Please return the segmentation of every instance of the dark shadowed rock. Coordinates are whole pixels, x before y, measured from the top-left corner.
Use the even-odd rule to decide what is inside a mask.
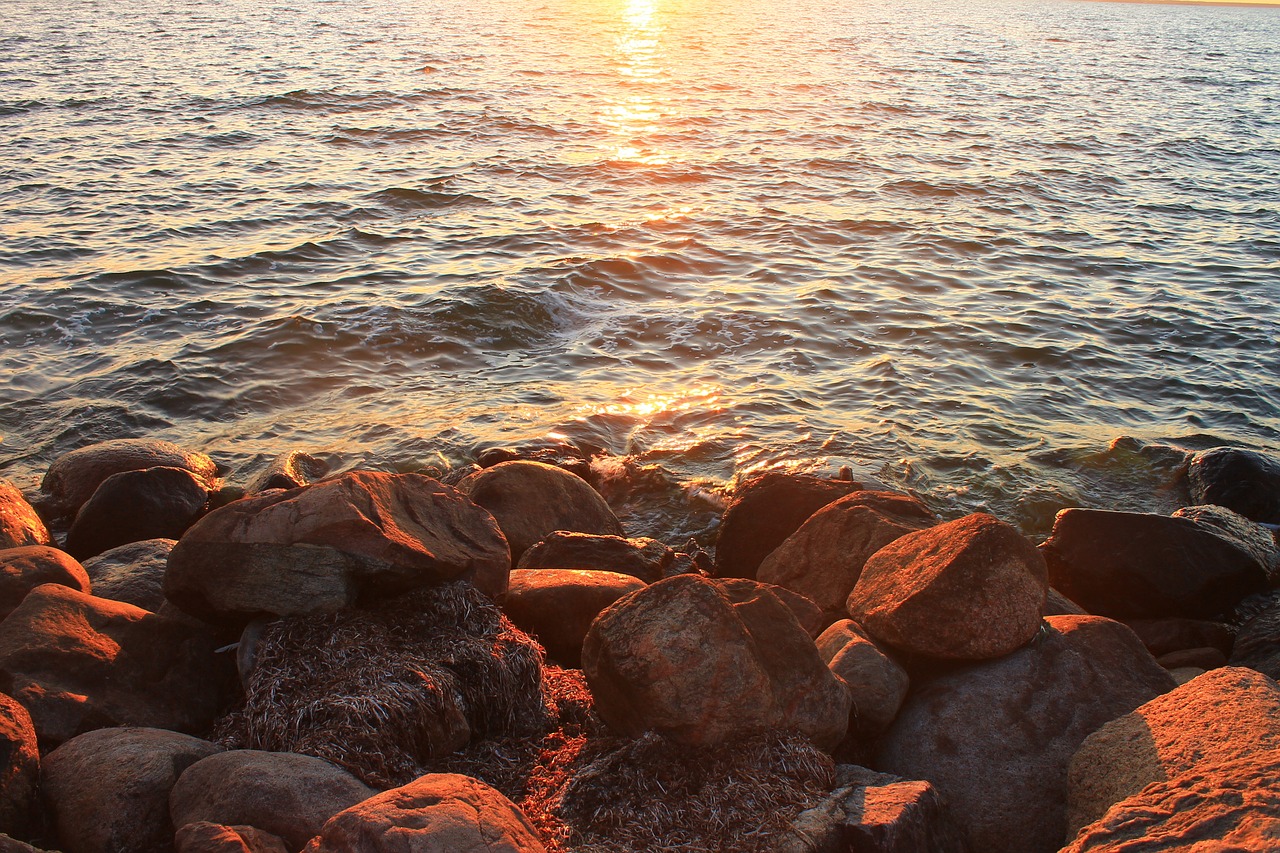
[[[175,853],[288,853],[288,849],[283,840],[277,836],[250,826],[229,826],[207,822],[195,822],[180,828],[174,838]]]
[[[263,614],[285,615],[333,611],[364,601],[400,594],[413,588],[465,579],[493,597],[505,591],[510,565],[506,542],[492,516],[456,490],[423,475],[353,472],[300,489],[270,492],[236,502],[208,514],[182,537],[171,552],[164,587],[166,596],[184,610],[202,619],[241,622]]]
[[[1280,549],[1271,530],[1229,509],[1213,505],[1198,505],[1178,509],[1171,516],[1177,518],[1187,518],[1216,533],[1250,555],[1264,568],[1268,584],[1274,586],[1280,583]]]
[[[1266,587],[1267,568],[1256,556],[1224,536],[1215,527],[1190,519],[1147,514],[1069,508],[1058,513],[1051,536],[1041,546],[1048,566],[1050,584],[1090,612],[1115,618],[1158,618],[1176,616],[1209,620],[1232,608],[1242,597]]]
[[[878,640],[909,652],[938,659],[984,659],[1004,655],[1027,643],[1038,631],[1047,588],[1044,563],[1038,551],[1013,527],[987,514],[975,514],[900,537],[871,556],[848,600],[849,615]]]
[[[52,545],[53,541],[43,521],[19,489],[7,480],[0,479],[0,549],[37,545]]]
[[[1229,655],[1232,649],[1234,637],[1231,627],[1221,622],[1173,617],[1164,619],[1144,619],[1124,620],[1153,655],[1157,657],[1185,649],[1213,647]]]
[[[29,709],[42,745],[55,746],[80,733],[99,728],[122,725],[145,726],[194,733],[205,732],[225,701],[230,679],[230,663],[215,656],[213,638],[189,626],[157,616],[127,604],[94,597],[60,585],[48,584],[36,588],[0,625],[0,685]]]
[[[791,611],[802,628],[811,639],[817,637],[829,623],[827,617],[814,601],[801,594],[779,586],[743,578],[718,579],[723,589],[728,591],[738,587],[750,594],[755,590],[762,587],[770,591]]]
[[[226,825],[249,825],[281,837],[292,852],[301,849],[333,815],[377,793],[346,772],[320,759],[303,755],[252,750],[233,750],[216,754],[192,764],[180,776],[170,795],[169,806],[173,825],[180,827],[200,821]]]
[[[1274,679],[1280,680],[1280,597],[1271,606],[1246,621],[1237,633],[1230,659],[1232,665],[1252,668]]]
[[[1089,615],[1083,608],[1051,587],[1047,591],[1046,601],[1043,613],[1044,616],[1057,615]]]
[[[325,461],[305,453],[297,451],[290,451],[273,459],[268,466],[256,475],[245,488],[246,493],[251,495],[274,489],[291,489],[308,485],[329,473],[329,465]]]
[[[45,853],[47,852],[26,843],[13,838],[6,834],[0,833],[0,853]]]
[[[884,546],[906,534],[924,529],[937,523],[937,519],[921,502],[910,496],[884,492],[858,491],[837,499],[818,510],[761,562],[755,576],[758,580],[794,590],[817,603],[829,623],[844,616],[846,602],[857,581],[868,558]]]
[[[1051,853],[1061,845],[1067,826],[1066,796],[1068,763],[1083,739],[1102,724],[1128,712],[1173,687],[1173,681],[1126,626],[1097,616],[1053,616],[1032,643],[1006,656],[959,669],[916,686],[882,742],[875,767],[904,777],[929,780],[936,786],[966,829],[974,849],[988,853]]]
[[[118,473],[106,478],[77,514],[67,536],[67,551],[78,559],[85,559],[121,545],[154,538],[178,539],[204,511],[210,494],[203,478],[183,469],[166,466]]]
[[[155,538],[131,543],[113,548],[84,561],[84,569],[93,585],[93,592],[97,596],[131,604],[153,612],[160,612],[166,602],[163,592],[163,582],[170,552],[176,543],[175,539]]]
[[[765,584],[720,584],[691,574],[664,580],[621,598],[599,615],[583,645],[583,666],[600,715],[613,730],[632,737],[650,729],[677,741],[697,745],[721,743],[767,728],[795,729],[830,750],[843,738],[848,724],[850,698],[846,687],[824,665],[813,642],[787,607]]]
[[[52,812],[60,848],[67,853],[168,853],[173,850],[174,828],[169,819],[169,794],[181,773],[192,764],[220,750],[215,744],[175,732],[149,728],[111,728],[87,732],[71,739],[46,756],[43,769],[43,790]]]
[[[1157,662],[1167,670],[1194,668],[1207,671],[1224,666],[1228,663],[1228,658],[1218,649],[1210,647],[1203,647],[1176,651],[1157,657]]]
[[[613,572],[569,569],[513,570],[506,596],[502,604],[503,610],[515,625],[537,639],[553,659],[568,667],[580,668],[583,639],[599,612],[626,594],[644,588],[644,582],[630,575]]]
[[[99,443],[69,452],[55,460],[46,473],[41,484],[42,491],[48,495],[51,506],[62,515],[73,516],[107,478],[118,473],[157,467],[183,468],[195,475],[211,490],[218,486],[218,469],[214,462],[205,454],[189,452],[169,442],[144,439],[118,439]]]
[[[555,531],[566,531],[623,537],[622,527],[602,496],[582,479],[560,468],[539,462],[516,460],[497,464],[470,475],[459,483],[458,488],[472,500],[492,513],[510,545],[512,561],[518,562],[526,550]]]
[[[1189,488],[1193,499],[1196,503],[1222,505],[1256,522],[1280,523],[1280,460],[1257,452],[1235,448],[1223,447],[1197,453],[1191,460],[1187,470]]]
[[[0,692],[0,833],[24,836],[38,827],[37,814],[37,793],[40,776],[40,759],[36,732],[26,708],[10,697]]]
[[[528,548],[520,558],[518,569],[585,569],[624,573],[650,583],[662,579],[675,559],[675,552],[666,545],[650,538],[625,538],[618,536],[556,531]]]
[[[307,846],[307,853],[542,853],[544,849],[535,830],[523,813],[502,794],[477,779],[455,774],[427,774],[407,785],[381,793],[337,814],[325,824],[318,837]]]
[[[90,592],[90,580],[81,564],[68,554],[53,547],[42,546],[25,546],[0,550],[0,621],[17,607],[30,591],[39,585],[47,583],[59,584],[86,593]]]
[[[907,694],[909,678],[905,670],[889,657],[855,621],[845,619],[832,624],[817,638],[816,645],[820,655],[830,668],[849,688],[852,700],[849,735],[861,739],[873,738],[885,731],[896,716]]]
[[[1069,765],[1068,841],[1075,836],[1079,829],[1101,818],[1113,805],[1140,792],[1147,784],[1173,779],[1192,771],[1251,757],[1259,751],[1280,750],[1280,687],[1267,677],[1247,668],[1226,668],[1208,672],[1106,724],[1084,740]]]
[[[806,475],[777,472],[770,472],[748,480],[738,488],[725,511],[718,536],[713,574],[717,577],[736,577],[755,578],[760,563],[798,529],[810,516],[834,500],[864,488],[859,482],[841,480],[828,480]]]

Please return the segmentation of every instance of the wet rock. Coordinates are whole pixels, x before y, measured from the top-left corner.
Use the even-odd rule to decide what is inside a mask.
[[[292,489],[308,485],[329,473],[329,464],[318,458],[299,451],[290,451],[273,459],[268,466],[256,475],[245,488],[245,493],[251,495],[274,489]]]
[[[1217,764],[1246,759],[1260,751],[1280,749],[1280,689],[1274,681],[1248,668],[1226,668],[1208,672],[1146,703],[1130,713],[1105,724],[1083,741],[1069,764],[1068,840],[1074,837],[1080,828],[1101,818],[1112,805],[1138,793],[1149,784],[1170,779]]]
[[[591,468],[590,461],[580,448],[564,444],[556,444],[552,446],[536,447],[496,447],[481,451],[475,459],[480,469],[489,468],[505,462],[516,461],[532,461],[557,467],[579,477],[595,488],[599,485],[598,480]]]
[[[760,563],[790,536],[797,531],[808,518],[828,504],[852,492],[863,490],[862,484],[854,481],[828,480],[806,475],[777,472],[769,472],[749,480],[737,489],[724,514],[717,542],[713,575],[717,577],[736,577],[755,578]]]
[[[212,755],[193,764],[182,773],[170,794],[169,807],[173,825],[183,827],[196,822],[251,826],[279,836],[291,851],[297,851],[319,832],[327,820],[337,813],[373,796],[376,792],[346,772],[318,758],[296,754],[247,750],[233,750]]]
[[[628,593],[644,588],[644,582],[628,574],[604,571],[560,569],[513,570],[502,609],[516,626],[530,634],[542,644],[550,657],[566,666],[577,668],[581,665],[582,642],[590,626],[600,611]]]
[[[1260,751],[1245,759],[1196,769],[1171,780],[1154,781],[1139,793],[1114,805],[1100,820],[1084,828],[1060,853],[1195,853],[1275,850],[1280,836],[1280,790],[1274,782],[1280,775],[1280,750]]]
[[[582,479],[557,467],[538,462],[517,460],[497,464],[470,475],[459,483],[458,489],[493,514],[509,543],[513,562],[518,562],[526,550],[556,531],[566,531],[623,537],[622,527],[602,496]]]
[[[884,546],[906,534],[932,527],[938,521],[923,504],[913,497],[886,492],[858,491],[838,499],[818,510],[761,562],[755,576],[760,581],[785,587],[808,597],[821,608],[828,623],[844,617],[846,602],[857,581],[868,558]]]
[[[155,538],[178,538],[200,517],[208,502],[209,494],[205,481],[185,469],[157,467],[118,473],[106,478],[77,514],[67,536],[67,551],[78,559],[85,559],[124,544]]]
[[[207,822],[195,822],[180,828],[175,835],[174,843],[177,853],[288,853],[288,849],[282,839],[272,834],[250,826],[229,826]]]
[[[1086,616],[1051,616],[1035,641],[1004,657],[964,667],[913,686],[912,693],[883,740],[874,767],[908,778],[929,780],[939,789],[976,849],[988,853],[1050,853],[1060,847],[1067,828],[1067,766],[1083,739],[1104,723],[1126,713],[1173,687],[1173,681],[1126,626],[1108,619]]]
[[[110,549],[84,561],[84,569],[93,584],[93,593],[99,597],[128,603],[152,612],[160,612],[166,601],[163,592],[163,583],[169,555],[177,540],[167,538],[156,538],[126,544]]]
[[[1197,453],[1191,460],[1187,472],[1189,488],[1194,501],[1201,504],[1213,504],[1228,508],[1256,522],[1280,523],[1280,460],[1257,452],[1235,448],[1223,447]]]
[[[213,639],[189,626],[166,619],[127,604],[99,598],[59,585],[48,584],[35,588],[0,625],[0,682],[29,710],[42,745],[53,747],[84,731],[119,725],[146,726],[192,733],[206,732],[225,700],[229,664],[215,657]]]
[[[1068,508],[1057,515],[1051,536],[1041,546],[1048,566],[1050,584],[1092,613],[1117,618],[1161,618],[1174,616],[1209,620],[1228,610],[1248,594],[1263,589],[1267,581],[1267,565],[1213,526],[1190,519],[1147,514]]]
[[[1154,656],[1158,657],[1174,652],[1186,649],[1213,647],[1228,655],[1232,650],[1234,636],[1229,626],[1221,622],[1180,618],[1162,619],[1137,619],[1125,621]]]
[[[219,751],[218,746],[198,738],[154,728],[110,728],[88,732],[72,738],[46,756],[43,771],[43,794],[50,804],[59,843],[64,853],[166,853],[173,850],[174,828],[169,819],[169,794],[182,772],[192,764]]]
[[[0,550],[0,621],[17,607],[32,589],[46,583],[59,584],[86,593],[90,592],[90,580],[81,564],[68,554],[53,547],[38,545]]]
[[[982,659],[1002,656],[1029,642],[1039,628],[1047,589],[1044,562],[1037,550],[1015,528],[986,514],[976,514],[900,537],[869,558],[848,600],[848,613],[876,639],[911,653],[938,659]]]
[[[326,823],[318,836],[307,847],[307,853],[468,853],[542,853],[544,849],[535,830],[523,813],[502,794],[477,779],[455,774],[427,774],[407,785],[379,794],[337,814]]]
[[[1271,530],[1229,509],[1212,505],[1182,507],[1173,513],[1173,517],[1189,519],[1216,533],[1253,557],[1264,568],[1269,586],[1280,584],[1280,549]]]
[[[860,739],[874,738],[885,731],[896,716],[905,698],[909,685],[909,677],[905,670],[880,649],[862,627],[852,620],[845,619],[832,624],[817,638],[816,645],[821,657],[835,674],[848,686],[852,700],[849,734]]]
[[[36,733],[29,714],[21,704],[5,694],[0,694],[0,833],[23,836],[37,828],[37,792],[40,775],[40,759]]]
[[[7,480],[0,479],[0,549],[39,545],[52,545],[53,541],[43,521],[19,489]]]
[[[675,552],[666,545],[650,538],[625,538],[618,536],[556,531],[528,548],[520,558],[518,569],[586,569],[621,573],[631,575],[647,583],[663,579],[675,559]]]
[[[1232,665],[1252,668],[1274,679],[1280,680],[1280,598],[1273,605],[1252,617],[1242,625],[1235,639],[1234,646],[1229,660]]]
[[[492,516],[452,488],[422,475],[353,472],[299,489],[271,492],[236,502],[206,515],[182,537],[171,553],[164,583],[165,595],[183,610],[205,620],[243,623],[263,614],[283,615],[335,611],[363,601],[396,595],[416,587],[467,579],[492,597],[505,591],[510,565],[506,542]]]
[[[184,469],[196,475],[210,491],[218,486],[218,467],[207,455],[187,451],[170,442],[145,439],[118,439],[95,444],[69,452],[55,460],[44,476],[40,489],[48,496],[51,507],[58,513],[73,516],[107,478],[118,473],[157,467],[167,467]]]
[[[632,737],[650,729],[679,742],[697,745],[723,743],[764,728],[795,729],[829,750],[839,743],[847,730],[850,702],[847,688],[824,665],[813,642],[784,603],[764,585],[740,583],[729,585],[691,575],[682,575],[659,582],[621,598],[598,616],[583,645],[583,667],[601,717],[616,732]]]

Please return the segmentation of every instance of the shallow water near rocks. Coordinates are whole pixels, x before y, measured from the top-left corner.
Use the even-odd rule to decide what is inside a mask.
[[[1179,447],[1280,445],[1280,9],[1048,2],[759,2],[755,0],[616,0],[185,2],[7,0],[0,12],[0,471],[29,490],[55,455],[104,437],[156,436],[209,452],[242,482],[280,451],[301,448],[343,467],[443,471],[494,445],[565,441],[625,456],[598,464],[632,534],[712,539],[721,489],[743,475],[774,466],[832,474],[840,467],[922,494],[945,516],[985,509],[1039,534],[1063,505],[1162,510],[1178,504]]]

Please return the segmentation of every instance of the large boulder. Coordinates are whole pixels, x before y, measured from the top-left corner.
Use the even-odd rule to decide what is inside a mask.
[[[301,849],[333,815],[373,796],[376,792],[346,772],[323,760],[303,755],[252,750],[233,750],[212,755],[189,766],[181,775],[170,793],[169,806],[173,825],[180,828],[201,821],[226,825],[248,825],[279,836],[293,852]]]
[[[169,819],[169,794],[182,772],[192,764],[219,751],[213,743],[175,732],[149,728],[109,728],[88,732],[72,738],[46,756],[43,768],[43,794],[50,804],[59,843],[64,853],[167,853],[173,850],[174,827]]]
[[[878,646],[860,625],[848,618],[832,624],[815,641],[820,655],[830,668],[849,688],[852,701],[849,734],[860,739],[874,738],[885,731],[896,716],[906,696],[910,681],[907,672]]]
[[[1280,523],[1280,460],[1257,452],[1235,448],[1223,447],[1197,453],[1191,460],[1187,472],[1189,488],[1195,503],[1219,505],[1235,511],[1256,522]]]
[[[19,489],[9,481],[0,478],[0,549],[37,545],[52,545],[53,541],[43,521]]]
[[[928,780],[936,786],[966,828],[974,849],[990,853],[1049,853],[1059,848],[1067,827],[1067,765],[1081,742],[1096,728],[1172,688],[1175,682],[1156,662],[1126,626],[1104,618],[1086,616],[1053,616],[1034,642],[1002,658],[964,667],[916,685],[881,744],[874,767],[907,778]]]
[[[159,612],[166,602],[163,586],[169,555],[176,543],[175,539],[157,538],[121,545],[85,560],[83,566],[93,586],[93,592],[97,596],[131,604],[153,612]]]
[[[466,579],[491,596],[505,591],[510,563],[505,539],[491,515],[454,489],[422,475],[353,472],[309,486],[287,491],[273,491],[231,503],[206,515],[181,538],[170,554],[164,589],[167,597],[186,612],[209,621],[246,622],[260,614],[285,615],[335,611],[365,600],[393,596],[413,588]]]
[[[902,650],[929,658],[969,660],[1000,657],[1028,643],[1039,629],[1047,590],[1044,562],[1037,550],[1013,527],[989,515],[979,513],[900,537],[869,558],[847,602],[849,615],[877,639]]]
[[[662,579],[675,561],[675,552],[669,547],[651,538],[631,538],[564,531],[555,531],[525,550],[518,563],[518,569],[586,569],[629,574],[649,584]]]
[[[755,578],[760,563],[798,529],[809,517],[828,504],[852,492],[865,489],[862,484],[849,480],[829,480],[807,475],[778,472],[769,472],[748,480],[736,490],[724,513],[718,536],[713,574],[717,577],[734,577]]]
[[[48,584],[35,588],[0,625],[0,683],[29,710],[42,744],[53,747],[80,733],[99,728],[122,725],[154,727],[199,734],[206,731],[226,700],[231,663],[216,656],[214,639],[196,629],[127,604],[99,598],[60,585]]]
[[[184,468],[201,480],[208,489],[218,488],[218,466],[205,454],[187,451],[171,442],[145,439],[117,439],[87,446],[62,455],[48,468],[40,488],[47,495],[51,508],[57,513],[73,516],[107,478],[118,473],[157,467]]]
[[[1246,620],[1237,633],[1229,661],[1232,665],[1252,668],[1276,680],[1280,680],[1280,596],[1270,606]]]
[[[1082,742],[1069,765],[1069,804],[1067,841],[1074,837],[1081,828],[1100,819],[1112,805],[1138,793],[1149,784],[1175,778],[1194,770],[1246,758],[1264,750],[1280,750],[1280,686],[1265,676],[1247,668],[1227,668],[1210,671],[1146,703],[1129,714],[1106,723]]]
[[[165,467],[119,472],[107,478],[77,513],[67,535],[66,546],[69,553],[81,561],[123,544],[156,538],[178,539],[204,511],[209,501],[209,491],[203,479],[185,469]]]
[[[231,826],[200,821],[179,828],[174,837],[175,853],[288,853],[288,848],[278,836],[247,825]]]
[[[32,589],[46,583],[59,584],[88,594],[91,587],[90,580],[81,564],[67,553],[49,546],[35,545],[0,550],[0,621],[17,607]]]
[[[906,534],[924,529],[938,523],[931,511],[914,497],[886,492],[858,491],[840,498],[818,510],[760,564],[755,576],[758,580],[788,588],[806,596],[819,605],[829,623],[844,617],[846,602],[861,574],[865,561],[884,546]]]
[[[535,461],[515,460],[497,464],[467,476],[457,487],[472,500],[492,513],[508,542],[513,562],[518,562],[526,550],[555,531],[568,531],[601,535],[623,536],[623,529],[603,497],[581,478],[560,468]]]
[[[513,570],[502,608],[513,623],[539,641],[552,659],[571,667],[580,667],[582,644],[588,630],[599,612],[626,594],[644,588],[644,582],[630,575],[607,571],[560,569]]]
[[[37,736],[29,714],[22,705],[7,695],[0,693],[0,833],[23,836],[36,828],[37,794],[40,775],[40,760]]]
[[[1280,585],[1280,548],[1272,531],[1263,525],[1252,521],[1230,509],[1214,505],[1199,505],[1180,508],[1173,513],[1172,517],[1189,519],[1214,532],[1254,558],[1263,568],[1270,586]]]
[[[441,773],[425,775],[407,785],[378,794],[333,816],[306,849],[308,853],[477,853],[542,853],[544,849],[534,828],[522,812],[502,794],[479,780],[463,775]]]
[[[691,574],[667,579],[625,596],[598,615],[583,644],[583,666],[600,717],[616,732],[632,737],[650,729],[682,743],[702,745],[728,742],[752,732],[772,728],[795,729],[829,750],[839,743],[847,730],[850,702],[848,690],[823,663],[814,644],[786,605],[764,584],[723,584]]]
[[[1176,616],[1209,620],[1230,609],[1245,596],[1265,588],[1268,568],[1257,556],[1225,536],[1216,527],[1189,519],[1151,514],[1068,508],[1057,515],[1051,535],[1041,546],[1053,586],[1091,613],[1116,618],[1156,618]]]

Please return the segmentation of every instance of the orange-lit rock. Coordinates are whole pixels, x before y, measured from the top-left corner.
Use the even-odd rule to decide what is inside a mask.
[[[30,591],[41,584],[50,583],[59,584],[86,593],[90,591],[91,584],[86,572],[79,562],[65,552],[49,546],[25,546],[0,550],[0,621],[18,606]]]
[[[255,494],[272,489],[291,489],[308,485],[329,473],[329,465],[322,460],[308,454],[297,451],[290,451],[275,458],[248,483],[244,490],[249,494]]]
[[[861,626],[852,620],[844,619],[831,625],[817,638],[816,645],[820,655],[834,673],[842,679],[849,689],[852,700],[849,735],[864,739],[877,736],[887,729],[899,711],[909,686],[909,677],[905,670],[879,648]]]
[[[552,568],[557,569],[588,569],[628,574],[650,583],[662,579],[675,560],[675,554],[671,548],[655,540],[647,538],[625,538],[618,536],[555,531],[526,550],[519,560],[518,569]]]
[[[34,545],[52,545],[53,541],[44,523],[19,489],[7,480],[0,479],[0,548],[10,548]]]
[[[774,594],[791,611],[802,628],[812,638],[816,638],[828,624],[827,617],[814,601],[799,593],[780,586],[743,578],[725,578],[717,580],[721,587],[732,598],[736,596],[735,590],[741,590],[744,595],[750,596],[755,594],[758,589],[763,588]]]
[[[40,760],[36,733],[29,714],[22,705],[7,695],[0,693],[0,833],[22,835],[38,827],[37,812],[38,808],[37,793],[40,776]]]
[[[580,667],[583,639],[599,612],[626,594],[644,588],[644,582],[630,575],[613,572],[565,569],[513,570],[502,608],[514,624],[531,635],[541,643],[550,657],[566,666]]]
[[[67,535],[66,546],[69,553],[82,560],[121,545],[156,538],[175,539],[183,534],[205,510],[209,500],[209,489],[202,478],[182,468],[157,467],[117,473],[106,478],[78,511]]]
[[[144,439],[117,439],[87,446],[62,455],[47,469],[40,489],[49,496],[51,504],[61,513],[72,517],[107,478],[118,473],[157,467],[171,467],[184,469],[195,475],[211,490],[217,487],[219,478],[217,465],[205,454],[188,451],[170,442]]]
[[[282,839],[272,834],[247,825],[229,826],[202,821],[188,824],[177,831],[174,838],[175,853],[288,853],[288,849]]]

